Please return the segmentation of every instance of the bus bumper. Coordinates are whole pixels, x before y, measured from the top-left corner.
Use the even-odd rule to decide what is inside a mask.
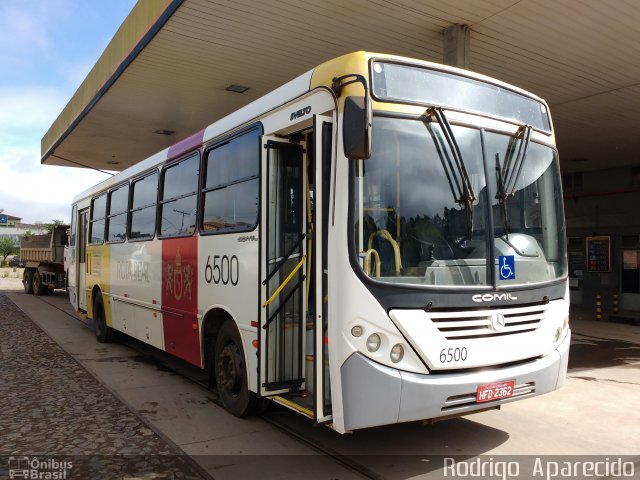
[[[563,385],[566,374],[571,333],[569,329],[564,339],[554,351],[544,357],[518,365],[468,373],[441,373],[425,375],[401,371],[376,363],[357,352],[351,355],[341,367],[344,421],[345,429],[352,430],[374,426],[464,414],[552,391]],[[513,396],[507,399],[480,403],[476,402],[476,392],[478,385],[494,383],[514,379],[516,387]]]

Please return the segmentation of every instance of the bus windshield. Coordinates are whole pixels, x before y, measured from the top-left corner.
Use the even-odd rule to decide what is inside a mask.
[[[518,140],[511,135],[485,132],[474,128],[452,125],[451,129],[463,158],[469,185],[474,193],[473,202],[462,201],[455,183],[461,181],[455,169],[447,168],[453,160],[440,123],[375,115],[373,122],[373,143],[371,159],[356,162],[352,171],[353,251],[359,255],[359,263],[367,275],[384,282],[439,286],[474,285],[511,285],[555,280],[566,274],[565,233],[557,156],[552,148],[532,142],[527,145],[525,158],[513,173],[509,195],[505,198],[501,182],[504,170],[498,169],[518,146]]]

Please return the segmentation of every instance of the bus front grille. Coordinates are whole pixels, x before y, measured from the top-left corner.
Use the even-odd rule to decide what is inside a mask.
[[[535,305],[533,306],[506,307],[500,309],[480,310],[469,312],[433,312],[429,314],[431,320],[447,340],[457,340],[483,338],[526,333],[536,330],[544,318],[546,311],[545,306]]]
[[[476,391],[448,397],[441,409],[442,412],[445,412],[471,406],[482,405],[489,406],[496,402],[486,402],[478,403],[476,399]],[[527,382],[527,383],[515,385],[513,395],[509,399],[517,398],[527,396],[535,393],[535,382]]]

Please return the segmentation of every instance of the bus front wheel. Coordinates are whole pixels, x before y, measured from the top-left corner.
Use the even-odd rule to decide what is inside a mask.
[[[239,418],[255,412],[258,408],[258,400],[253,393],[248,390],[247,372],[243,348],[239,333],[233,321],[227,320],[222,326],[216,338],[214,354],[215,369],[215,377],[218,394],[226,410]]]

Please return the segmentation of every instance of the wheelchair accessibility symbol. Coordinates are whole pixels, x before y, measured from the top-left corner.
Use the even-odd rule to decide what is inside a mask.
[[[508,255],[506,256],[499,256],[499,276],[500,280],[511,280],[516,278],[515,273],[515,260],[513,255]]]

